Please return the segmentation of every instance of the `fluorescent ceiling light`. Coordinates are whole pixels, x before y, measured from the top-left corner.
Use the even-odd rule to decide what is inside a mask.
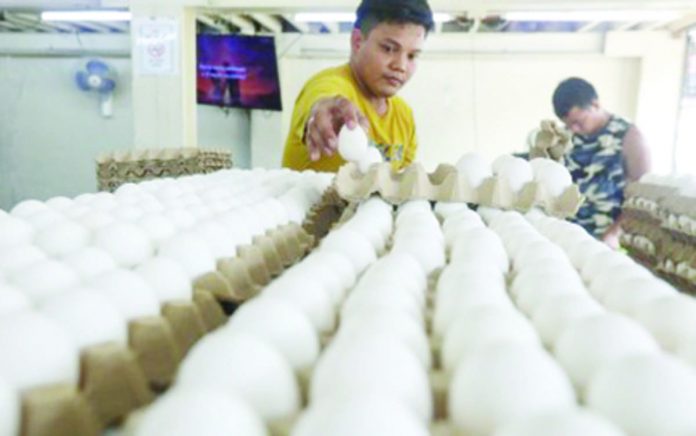
[[[294,17],[295,21],[300,22],[347,22],[351,23],[355,21],[356,17],[354,13],[316,12],[310,12],[308,13],[297,13]],[[444,22],[453,20],[454,16],[452,14],[444,13],[434,13],[433,16],[435,22]]]
[[[619,10],[608,11],[595,10],[591,11],[540,11],[508,12],[501,15],[508,21],[527,21],[542,22],[546,21],[555,22],[582,21],[588,21],[592,22],[601,21],[622,22],[645,21],[670,21],[680,18],[681,14],[675,11],[633,10],[617,11]]]
[[[42,12],[41,17],[42,21],[127,21],[131,20],[131,13],[127,11],[109,11],[92,10],[88,11],[50,11]]]

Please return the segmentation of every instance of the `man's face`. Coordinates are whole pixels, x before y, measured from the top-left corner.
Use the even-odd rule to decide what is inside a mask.
[[[598,121],[601,116],[601,112],[596,104],[593,104],[585,108],[574,106],[562,120],[567,128],[569,130],[575,134],[586,136],[590,136],[596,132],[601,125],[598,126]]]
[[[367,36],[363,36],[361,30],[355,29],[352,36],[353,66],[358,79],[370,94],[375,97],[385,98],[395,95],[411,77],[415,71],[417,58],[421,51],[426,35],[425,27],[415,24],[402,24],[380,23],[373,28]]]

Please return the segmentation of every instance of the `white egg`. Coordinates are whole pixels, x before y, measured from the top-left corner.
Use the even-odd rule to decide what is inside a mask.
[[[352,230],[340,228],[329,233],[322,241],[320,245],[320,249],[335,251],[342,254],[353,264],[356,274],[361,273],[368,265],[376,260],[376,253],[374,249],[367,239],[362,235]]]
[[[432,237],[420,236],[416,235],[407,237],[405,236],[393,241],[392,253],[405,253],[410,255],[418,261],[422,269],[428,274],[439,268],[443,267],[446,262],[445,248],[443,244],[439,239]]]
[[[631,436],[649,436],[679,434],[688,435],[696,433],[696,375],[691,367],[665,354],[631,355],[604,367],[593,379],[588,387],[587,407],[601,414],[611,420]]]
[[[28,297],[18,289],[11,285],[0,282],[0,317],[2,317],[12,313],[19,312],[30,308],[32,304]]]
[[[291,432],[291,436],[356,436],[426,436],[430,434],[426,426],[415,417],[413,412],[401,402],[384,393],[372,393],[365,395],[361,395],[359,401],[344,398],[314,403],[302,414]]]
[[[193,288],[192,283],[189,277],[183,270],[180,264],[173,260],[164,257],[156,256],[146,261],[140,265],[134,270],[149,286],[153,290],[156,297],[160,303],[176,300],[183,300],[190,301],[193,294]]]
[[[235,434],[246,436],[267,436],[267,431],[265,425],[256,412],[238,395],[223,392],[213,387],[176,387],[171,389],[146,409],[132,436],[189,436],[194,434],[198,436],[219,436],[225,434]]]
[[[293,305],[281,299],[270,296],[265,296],[261,298],[255,298],[242,305],[234,313],[227,324],[222,330],[233,333],[242,332],[256,337],[267,342],[278,351],[284,355],[294,370],[299,371],[307,370],[313,366],[319,355],[319,337],[308,317]]]
[[[16,390],[12,387],[0,376],[0,434],[10,436],[20,434],[21,408],[19,395]]]
[[[147,235],[154,245],[158,246],[177,233],[177,227],[173,224],[172,220],[168,218],[162,213],[148,213],[139,218],[139,219],[136,223]]]
[[[515,157],[509,154],[501,154],[503,155],[499,155],[496,159],[495,158],[491,165],[492,170],[495,174],[499,173],[501,168],[507,164],[509,162],[515,159]]]
[[[32,245],[22,245],[5,250],[0,250],[0,271],[3,271],[8,277],[16,270],[21,269],[38,262],[47,259],[48,257],[43,251]]]
[[[97,275],[116,269],[117,265],[113,258],[104,250],[90,246],[88,246],[63,258],[64,263],[78,273],[82,280],[87,280]]]
[[[354,313],[360,312],[367,309],[391,307],[395,308],[408,314],[422,324],[424,317],[424,305],[413,294],[407,293],[392,284],[386,283],[369,283],[362,287],[358,292],[354,291],[347,297],[341,309],[341,318],[345,318],[349,317]]]
[[[4,217],[0,217],[0,249],[6,249],[26,244],[29,244],[34,236],[34,230],[30,224],[23,220],[12,216],[6,216]]]
[[[449,390],[448,409],[452,421],[458,429],[472,436],[483,436],[491,434],[500,428],[524,417],[535,414],[567,409],[575,405],[575,396],[570,382],[562,370],[548,354],[536,346],[513,344],[498,344],[483,348],[462,363],[455,371]]]
[[[64,383],[76,384],[78,380],[79,366],[79,353],[76,345],[60,326],[45,316],[32,311],[25,311],[6,316],[0,318],[0,350],[2,350],[2,359],[0,359],[0,378],[4,378],[14,389],[23,390],[46,385]]]
[[[353,313],[348,317],[342,318],[338,336],[350,336],[352,340],[369,335],[373,335],[377,332],[391,337],[407,346],[427,370],[431,367],[431,352],[429,342],[423,325],[406,313],[394,308],[384,307],[386,308],[369,308]]]
[[[473,308],[461,313],[459,317],[452,322],[445,333],[442,348],[442,362],[446,371],[453,372],[457,366],[472,356],[483,347],[493,344],[502,343],[513,343],[534,346],[541,346],[539,339],[531,324],[520,314],[510,308],[491,306],[482,306]]]
[[[260,339],[243,333],[216,332],[201,339],[191,350],[180,366],[175,386],[194,387],[207,387],[238,395],[254,409],[264,421],[290,418],[300,410],[300,395],[298,383],[289,363],[280,353]]]
[[[480,154],[472,152],[465,154],[457,161],[456,166],[458,173],[464,176],[470,187],[475,189],[479,187],[484,180],[492,176],[492,169],[490,163]]]
[[[15,270],[10,277],[10,282],[23,292],[34,302],[38,302],[44,299],[63,292],[76,285],[79,281],[79,277],[76,272],[66,265],[65,263],[53,260],[42,260],[19,269]]]
[[[46,205],[55,210],[60,212],[64,211],[68,209],[74,205],[74,201],[72,199],[62,196],[57,196],[51,198],[46,201]]]
[[[356,281],[356,275],[354,265],[345,256],[337,252],[331,250],[327,250],[319,248],[315,250],[302,261],[303,264],[316,264],[317,268],[321,268],[333,274],[340,282],[341,293],[344,294],[346,290],[352,287]]]
[[[356,162],[360,161],[367,152],[368,148],[369,142],[366,132],[358,124],[351,130],[346,124],[339,130],[338,141],[338,151],[341,157],[347,161],[352,161]]]
[[[610,421],[599,415],[583,409],[570,409],[561,411],[534,415],[520,419],[495,432],[492,436],[589,436],[625,436],[625,433]]]
[[[620,268],[625,269],[634,267],[635,263],[625,255],[615,251],[607,251],[596,254],[584,264],[581,271],[581,275],[583,279],[591,284],[592,281],[597,278],[606,275],[610,275],[616,272]],[[588,289],[593,290],[592,285]]]
[[[508,159],[501,163],[496,170],[496,173],[499,178],[505,180],[513,192],[517,192],[521,190],[523,186],[532,181],[534,177],[532,169],[527,160],[520,158],[511,158],[513,159]]]
[[[209,272],[216,270],[216,260],[207,243],[201,237],[189,232],[178,234],[163,243],[158,250],[159,256],[170,258],[180,264],[188,275],[192,279]]]
[[[159,304],[155,296],[154,292],[142,278],[132,271],[123,269],[117,269],[94,277],[88,284],[88,286],[107,298],[110,302],[128,321],[142,317],[149,316],[159,315],[160,311]]]
[[[611,252],[611,249],[607,245],[592,238],[593,239],[586,239],[576,244],[568,250],[568,255],[571,262],[579,271],[582,271],[586,263],[587,263],[598,255],[604,253]],[[588,233],[587,237],[591,238]]]
[[[603,313],[603,310],[599,304],[588,295],[578,294],[563,294],[557,296],[548,298],[537,307],[532,317],[533,323],[543,342],[548,347],[553,349],[559,337],[567,325],[577,319],[594,315]]]
[[[127,343],[128,336],[126,320],[109,301],[106,297],[91,289],[82,288],[73,290],[47,300],[42,303],[39,311],[60,325],[80,349],[93,345],[112,341],[116,341],[123,344]]]
[[[189,229],[195,225],[197,221],[196,217],[191,213],[187,210],[179,207],[169,209],[166,213],[166,217],[180,230],[185,230]]]
[[[267,295],[282,299],[297,308],[308,317],[315,329],[321,333],[327,333],[333,330],[336,325],[336,315],[335,306],[330,293],[326,290],[322,288],[320,284],[309,280],[300,280],[296,278],[288,278],[283,276],[270,283],[263,291],[263,296]]]
[[[692,297],[680,294],[648,300],[636,309],[636,317],[654,336],[665,350],[675,353],[683,336],[696,330],[696,302]]]
[[[235,257],[237,250],[238,241],[234,234],[230,233],[223,225],[212,220],[207,220],[200,223],[192,230],[194,234],[203,239],[209,247],[211,252],[216,259],[230,257]]]
[[[153,255],[154,251],[152,244],[147,235],[141,228],[133,223],[115,223],[104,227],[96,231],[94,237],[94,245],[104,250],[111,255],[118,265],[127,268],[133,267],[141,263]]]
[[[618,268],[611,273],[591,278],[589,289],[591,294],[597,297],[600,301],[604,301],[607,295],[618,288],[625,288],[624,282],[640,279],[650,280],[655,278],[652,273],[642,266],[634,265],[634,266],[623,268]]]
[[[570,173],[564,165],[549,159],[543,159],[540,165],[538,161],[533,164],[534,172],[534,179],[541,184],[552,197],[556,197],[562,194],[568,187],[572,185],[572,178]]]
[[[529,286],[521,286],[519,281],[515,282],[519,285],[517,287],[516,302],[518,307],[526,314],[530,316],[543,304],[550,299],[562,295],[587,295],[587,293],[581,285],[576,283],[572,275],[560,274],[556,276],[546,275],[538,275],[539,281],[536,283],[529,282]]]
[[[653,277],[649,278],[643,277],[634,277],[636,278],[626,279],[613,289],[608,291],[604,296],[603,302],[608,309],[620,312],[626,315],[633,317],[637,316],[637,310],[642,306],[648,302],[662,297],[675,295],[677,291],[673,287],[666,283]]]
[[[383,157],[379,150],[375,147],[368,147],[361,157],[357,162],[359,169],[363,174],[369,171],[373,164],[378,164],[383,162]]]
[[[571,321],[560,335],[555,347],[555,355],[568,374],[579,392],[582,393],[594,375],[605,366],[627,355],[658,353],[658,348],[657,344],[647,331],[634,321],[621,315],[611,314],[599,314]]]
[[[432,398],[427,374],[420,361],[406,345],[396,342],[387,335],[377,334],[371,336],[359,336],[353,340],[347,336],[342,336],[340,341],[334,340],[325,351],[316,366],[312,377],[310,389],[310,402],[317,405],[334,397],[359,397],[366,393],[380,392],[398,399],[410,407],[412,412],[418,416],[422,422],[428,423],[432,416]]]
[[[11,209],[10,214],[17,218],[25,218],[48,209],[50,208],[43,202],[38,200],[30,199],[20,202]]]
[[[51,256],[57,257],[64,256],[77,251],[88,244],[91,236],[89,231],[81,225],[68,220],[65,220],[53,226],[51,226],[38,232],[35,239],[35,245]]]

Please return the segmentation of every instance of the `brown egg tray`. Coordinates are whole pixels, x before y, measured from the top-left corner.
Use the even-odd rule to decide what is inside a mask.
[[[160,177],[175,177],[194,174],[208,173],[232,167],[231,152],[225,149],[177,148],[164,148],[162,149],[148,149],[120,151],[101,154],[96,159],[96,171],[99,190],[113,191],[124,183],[134,183]]]
[[[420,164],[413,164],[401,172],[394,172],[388,163],[373,165],[366,173],[362,173],[354,163],[348,163],[340,168],[335,180],[334,185],[339,195],[348,201],[361,201],[373,195],[379,195],[391,204],[398,204],[415,199],[423,199],[433,201],[472,203],[497,208],[524,211],[537,207],[545,210],[548,214],[564,218],[575,215],[584,198],[575,184],[569,187],[557,197],[551,196],[543,186],[536,182],[527,183],[518,192],[512,191],[508,180],[503,177],[491,177],[486,179],[476,188],[471,187],[464,176],[453,165],[441,164],[433,173],[427,173]]]

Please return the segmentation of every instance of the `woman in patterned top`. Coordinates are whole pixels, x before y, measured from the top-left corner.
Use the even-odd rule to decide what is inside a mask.
[[[627,182],[638,180],[642,175],[649,171],[650,163],[649,153],[642,135],[636,126],[602,108],[599,102],[597,92],[589,82],[579,78],[569,78],[560,83],[553,94],[553,106],[556,114],[573,134],[573,146],[564,158],[567,167],[571,173],[573,180],[579,187],[586,199],[575,217],[574,221],[585,228],[588,232],[612,246],[617,247],[620,230],[621,207]]]

